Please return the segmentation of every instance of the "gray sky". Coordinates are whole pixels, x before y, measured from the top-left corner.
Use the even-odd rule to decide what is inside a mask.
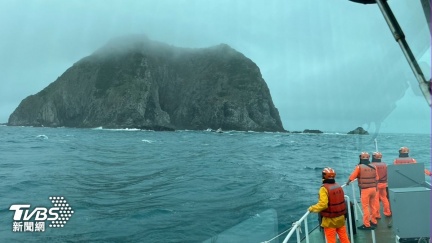
[[[226,43],[256,63],[269,87],[275,105],[278,109],[285,129],[290,130],[319,129],[325,131],[347,132],[361,125],[367,130],[374,131],[376,124],[381,124],[381,132],[431,133],[431,111],[419,90],[416,80],[376,5],[362,5],[343,0],[158,0],[77,0],[69,1],[47,0],[0,0],[0,122],[7,122],[9,116],[24,98],[40,91],[54,81],[74,63],[98,49],[112,38],[132,34],[145,34],[151,39],[176,46],[201,48]],[[430,36],[420,3],[416,0],[391,0],[390,4],[404,31],[415,55],[422,60],[421,65],[428,80],[430,77]]]

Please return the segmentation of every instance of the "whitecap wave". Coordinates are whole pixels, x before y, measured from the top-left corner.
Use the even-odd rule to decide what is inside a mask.
[[[44,139],[48,139],[48,136],[44,135],[39,135],[35,137],[37,138]]]
[[[105,129],[103,130],[118,131],[141,131],[141,129],[135,128],[121,128],[119,129]]]
[[[92,128],[92,130],[99,130],[114,131],[140,131],[143,129],[133,128],[104,128],[101,126],[99,127]]]

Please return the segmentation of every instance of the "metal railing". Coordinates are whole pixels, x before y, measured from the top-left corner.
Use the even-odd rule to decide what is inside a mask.
[[[295,232],[296,232],[297,242],[298,243],[299,243],[303,240],[300,236],[302,223],[304,222],[305,237],[306,243],[310,243],[309,239],[309,235],[308,224],[307,218],[310,213],[308,210],[298,221],[294,222],[291,229],[288,234],[285,238],[283,242],[283,243],[287,243]],[[355,220],[358,220],[357,213],[357,209],[360,210],[360,213],[363,214],[357,201],[355,192],[355,188],[354,183],[351,183],[353,202],[354,200],[354,214]],[[348,217],[350,232],[354,232],[352,226],[351,208],[350,204],[348,204],[348,213],[349,217]],[[375,235],[375,231],[371,230],[372,239],[373,243],[376,243]],[[351,233],[350,236],[351,243],[354,243],[353,233]],[[350,202],[350,200],[349,196],[345,195],[345,198],[348,203]],[[344,187],[347,185],[345,184],[340,187]],[[265,241],[268,242],[270,241]]]

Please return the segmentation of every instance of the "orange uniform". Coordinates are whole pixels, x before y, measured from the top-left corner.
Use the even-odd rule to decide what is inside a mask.
[[[376,208],[376,204],[375,200],[377,189],[377,182],[379,178],[377,170],[375,166],[368,164],[358,164],[355,168],[351,174],[347,183],[347,185],[351,181],[357,178],[359,187],[361,190],[361,200],[363,212],[363,223],[365,227],[370,228],[371,224],[377,224],[377,220],[375,216]]]
[[[390,204],[387,197],[387,165],[383,162],[379,161],[381,162],[372,162],[372,163],[377,169],[378,175],[379,177],[377,187],[377,192],[375,200],[375,217],[377,218],[381,218],[380,211],[380,202],[384,203],[383,204],[383,208],[384,208],[383,212],[385,216],[391,216]]]

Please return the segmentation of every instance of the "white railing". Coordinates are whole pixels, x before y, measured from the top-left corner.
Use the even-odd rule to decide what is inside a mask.
[[[307,216],[308,216],[310,212],[308,211],[303,215],[304,216],[297,221],[298,222],[293,223],[293,226],[285,239],[283,243],[287,243],[287,242],[293,234],[295,230],[297,237],[297,242],[300,243],[301,237],[300,239],[301,227],[302,222],[305,222],[305,232],[308,232]],[[309,234],[306,234],[306,239],[308,243],[309,241]]]
[[[301,225],[304,221],[305,233],[306,231],[305,237],[306,243],[309,243],[309,232],[308,228],[307,217],[310,213],[308,210],[299,220],[294,223],[293,222],[293,226],[288,234],[284,240],[283,243],[287,243],[295,231],[296,232],[297,242],[300,243],[302,239],[301,239],[300,235],[301,231]],[[352,232],[353,232],[352,223],[352,217],[348,217],[349,219],[349,227],[351,231]],[[345,201],[350,202],[349,196],[345,195]],[[351,215],[351,208],[352,207],[348,206],[348,215]],[[353,242],[354,243],[353,234],[351,234],[351,242]]]
[[[285,238],[283,242],[283,243],[287,243],[291,237],[296,231],[297,243],[299,243],[303,240],[300,236],[302,223],[304,222],[305,236],[306,243],[310,243],[309,238],[309,234],[307,218],[310,213],[308,210],[299,220],[294,223],[293,224],[288,234]],[[363,214],[357,201],[355,192],[355,188],[354,183],[351,183],[353,202],[354,200],[354,214],[355,220],[358,220],[357,213],[357,209],[360,210],[360,213]],[[345,194],[345,198],[348,203],[348,224],[349,224],[350,232],[353,232],[352,220],[351,213],[350,198],[346,195]],[[373,243],[376,243],[375,234],[375,230],[371,230],[372,238]],[[351,243],[354,243],[353,233],[350,234]],[[345,184],[340,187],[344,187],[347,185]],[[269,241],[264,241],[266,242],[270,242],[271,240]]]

